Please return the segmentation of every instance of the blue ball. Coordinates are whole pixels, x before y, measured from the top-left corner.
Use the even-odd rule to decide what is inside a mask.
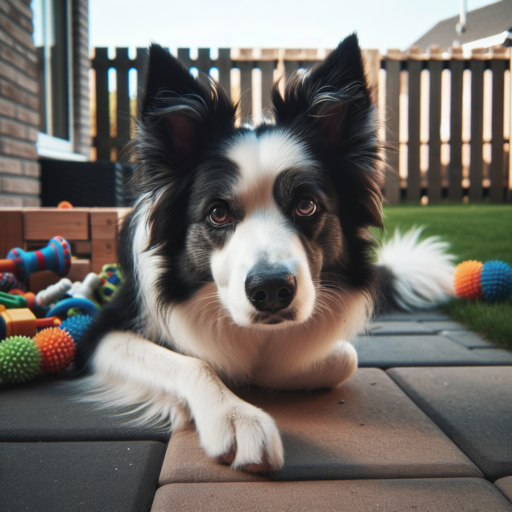
[[[481,281],[483,296],[488,302],[496,302],[505,300],[512,295],[512,268],[506,263],[502,261],[491,260],[484,264],[481,275]]]
[[[65,330],[71,335],[76,345],[80,342],[83,337],[85,330],[90,326],[94,319],[90,316],[80,314],[68,318],[62,322],[59,328]]]

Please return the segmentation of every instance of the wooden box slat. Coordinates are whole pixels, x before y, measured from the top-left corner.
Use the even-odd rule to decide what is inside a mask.
[[[89,240],[89,211],[85,209],[78,209],[62,210],[49,208],[45,209],[24,210],[24,238],[26,241],[37,240],[48,240],[55,236],[61,236],[68,240]]]

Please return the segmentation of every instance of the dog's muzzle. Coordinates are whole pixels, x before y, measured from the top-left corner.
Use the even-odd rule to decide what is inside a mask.
[[[282,265],[276,265],[263,261],[257,263],[248,274],[246,279],[245,286],[246,295],[253,306],[259,311],[273,313],[286,308],[291,304],[296,294],[297,284],[295,276],[289,272],[289,269]]]

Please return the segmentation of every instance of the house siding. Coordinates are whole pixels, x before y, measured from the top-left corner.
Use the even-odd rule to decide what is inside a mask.
[[[38,106],[37,58],[32,39],[33,26],[30,0],[0,0],[0,206],[38,206],[40,202],[39,196],[40,192],[39,167],[36,146],[39,119]]]

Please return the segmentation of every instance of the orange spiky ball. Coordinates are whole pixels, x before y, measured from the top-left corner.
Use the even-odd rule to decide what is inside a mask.
[[[34,338],[35,342],[39,348],[42,355],[42,368],[46,373],[55,374],[62,372],[74,359],[76,348],[73,338],[64,330],[62,330],[58,327],[51,327],[38,332]]]
[[[483,263],[475,260],[470,260],[460,263],[456,268],[454,274],[454,285],[455,291],[460,298],[472,300],[482,297],[481,275],[483,266]]]

